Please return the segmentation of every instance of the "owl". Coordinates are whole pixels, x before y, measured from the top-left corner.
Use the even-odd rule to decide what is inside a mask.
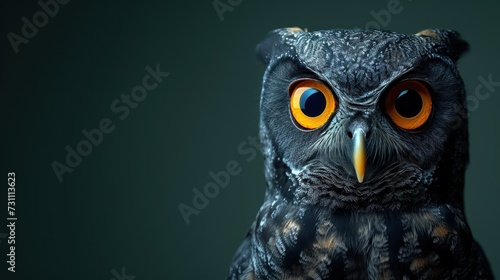
[[[464,175],[468,158],[468,133],[465,88],[456,66],[457,59],[468,50],[468,45],[457,32],[450,30],[426,30],[411,35],[379,30],[327,30],[311,32],[296,27],[273,30],[257,48],[257,53],[267,66],[264,76],[260,102],[260,139],[265,162],[265,176],[267,183],[264,202],[243,242],[236,252],[229,270],[228,279],[494,279],[489,264],[481,248],[474,240],[464,213]]]

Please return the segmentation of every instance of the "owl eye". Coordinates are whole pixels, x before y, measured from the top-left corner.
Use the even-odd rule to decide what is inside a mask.
[[[310,130],[317,129],[326,123],[336,108],[336,102],[330,89],[318,80],[306,79],[304,80],[299,80],[293,83],[292,84],[289,89],[290,95],[290,107],[291,113],[296,123],[302,128]]]
[[[406,80],[397,84],[390,89],[385,100],[385,109],[388,115],[395,124],[399,127],[406,130],[414,130],[423,126],[429,120],[432,110],[432,98],[428,87],[423,82],[416,80]]]

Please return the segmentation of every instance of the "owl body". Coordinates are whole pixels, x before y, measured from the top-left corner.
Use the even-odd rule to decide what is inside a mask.
[[[299,207],[282,206],[275,209],[270,205],[258,216],[256,226],[262,221],[264,226],[257,228],[252,241],[254,245],[252,251],[254,267],[259,268],[253,272],[256,279],[402,279],[406,277],[410,279],[475,279],[475,272],[470,269],[471,265],[470,261],[477,252],[471,243],[472,239],[460,212],[450,206],[432,207],[402,213],[384,212],[329,213],[325,211],[317,212],[315,208],[306,210]]]
[[[464,173],[468,157],[468,137],[464,87],[455,63],[468,46],[453,30],[428,30],[411,35],[375,30],[332,30],[309,32],[296,28],[274,30],[258,47],[258,54],[267,65],[261,97],[260,135],[265,161],[266,193],[264,202],[243,243],[237,251],[229,272],[229,279],[493,279],[488,263],[480,247],[474,240],[464,215],[463,198]]]

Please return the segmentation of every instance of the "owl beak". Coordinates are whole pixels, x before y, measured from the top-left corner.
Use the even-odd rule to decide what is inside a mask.
[[[366,153],[364,140],[365,136],[365,132],[361,129],[356,129],[353,135],[353,155],[352,153],[353,162],[357,178],[359,183],[363,183],[365,171],[366,165]]]

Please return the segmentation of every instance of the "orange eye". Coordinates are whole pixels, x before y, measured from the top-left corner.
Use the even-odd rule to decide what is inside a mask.
[[[300,80],[291,85],[290,90],[290,109],[293,117],[297,124],[301,126],[302,128],[310,130],[317,129],[326,123],[336,108],[336,102],[330,89],[322,83],[316,80],[308,79]]]
[[[414,130],[423,126],[430,117],[432,110],[432,99],[428,87],[423,82],[416,80],[405,80],[392,87],[388,93],[385,100],[385,110],[393,122],[399,127],[406,130]]]

